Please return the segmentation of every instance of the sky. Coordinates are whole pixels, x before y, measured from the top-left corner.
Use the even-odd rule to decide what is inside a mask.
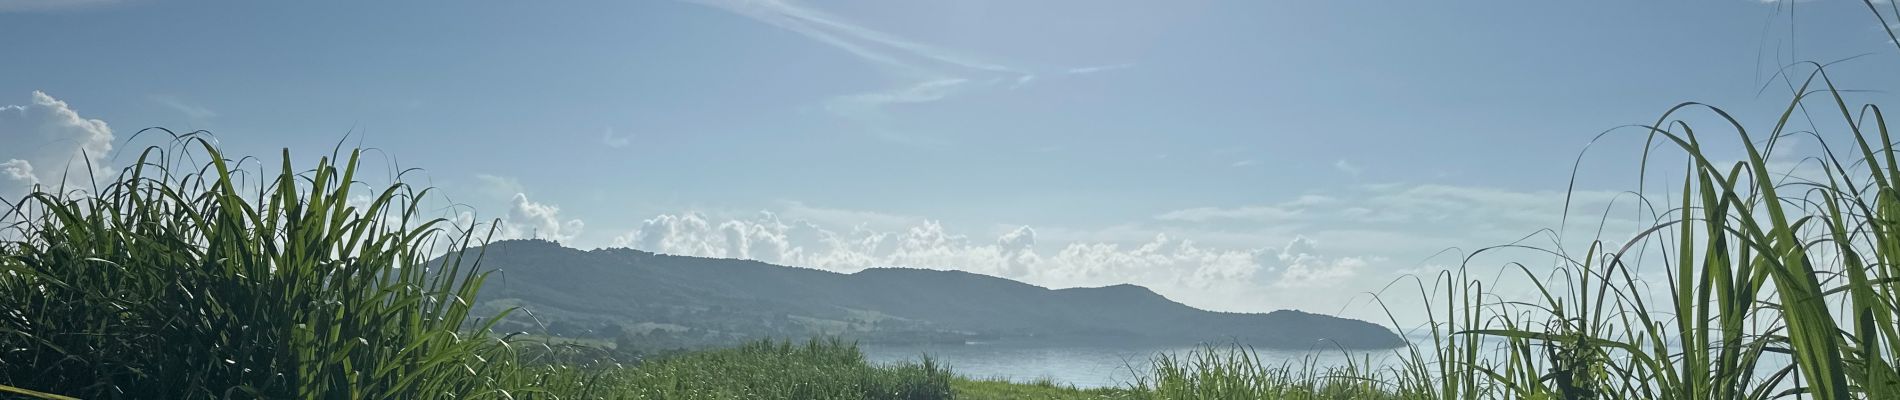
[[[123,167],[135,150],[164,143],[140,129],[209,130],[228,154],[275,158],[283,148],[305,166],[338,145],[368,147],[379,169],[422,168],[405,180],[440,188],[448,216],[503,223],[499,238],[545,237],[577,248],[628,247],[665,253],[749,259],[844,272],[887,266],[966,270],[1055,288],[1137,283],[1188,305],[1226,311],[1297,310],[1383,319],[1374,297],[1401,302],[1418,297],[1405,278],[1461,264],[1460,254],[1554,229],[1573,243],[1627,237],[1635,223],[1604,214],[1638,186],[1642,134],[1618,126],[1648,123],[1685,100],[1717,104],[1764,130],[1788,103],[1790,89],[1777,73],[1797,61],[1834,62],[1828,72],[1858,102],[1891,103],[1900,51],[1859,1],[1552,2],[1024,1],[850,1],[280,2],[125,0],[0,0],[0,195],[13,200],[35,183],[50,185]]]

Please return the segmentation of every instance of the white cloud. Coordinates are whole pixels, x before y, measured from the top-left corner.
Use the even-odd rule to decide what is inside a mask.
[[[971,84],[1005,78],[1017,85],[1026,83],[1034,77],[1019,70],[943,48],[929,45],[863,26],[829,13],[782,0],[702,0],[693,2],[718,8],[804,36],[849,53],[878,67],[900,82],[885,90],[836,97],[826,102],[825,108],[835,113],[880,126],[885,107],[894,104],[932,102],[964,90]]]
[[[558,241],[570,241],[579,235],[584,227],[583,221],[576,219],[562,220],[559,208],[551,204],[539,203],[529,200],[525,194],[518,193],[513,196],[509,211],[498,234],[504,239],[537,238]]]
[[[1250,159],[1233,162],[1230,166],[1238,168],[1241,167],[1246,167],[1256,165],[1258,164],[1258,161]]]
[[[1033,75],[1026,75],[1019,76],[1009,87],[1009,89],[1015,89],[1020,88],[1029,84],[1034,81],[1036,77]]]
[[[1114,64],[1082,67],[1072,68],[1065,71],[1067,73],[1073,75],[1080,75],[1096,73],[1131,68],[1135,65],[1131,63],[1124,63],[1120,64]]]
[[[632,141],[633,135],[616,135],[612,128],[608,128],[603,133],[601,140],[604,145],[613,148],[623,148],[629,146]]]
[[[1342,312],[1354,294],[1376,291],[1397,276],[1395,270],[1458,261],[1435,259],[1439,251],[1458,246],[1471,248],[1508,243],[1540,229],[1557,227],[1563,216],[1564,192],[1511,190],[1486,187],[1407,184],[1367,184],[1290,198],[1279,202],[1235,207],[1197,207],[1159,213],[1147,221],[1103,227],[999,226],[968,232],[931,219],[873,212],[820,208],[794,202],[781,203],[778,212],[761,212],[750,217],[694,213],[661,214],[616,237],[613,245],[671,254],[750,259],[772,263],[847,272],[873,267],[906,267],[959,270],[1008,278],[1049,287],[1100,286],[1132,282],[1192,306],[1229,311],[1264,311],[1281,308],[1297,308],[1320,312]],[[1616,192],[1579,191],[1571,193],[1573,217],[1572,230],[1593,229]],[[1609,233],[1634,232],[1634,220],[1612,218]],[[1358,317],[1379,317],[1375,309]]]
[[[925,139],[891,132],[887,127],[890,123],[885,109],[891,105],[925,103],[940,100],[968,89],[969,78],[941,78],[913,82],[884,91],[870,92],[833,97],[824,102],[824,108],[832,113],[850,118],[866,124],[873,132],[887,140],[917,142]]]
[[[1022,226],[1014,230],[1001,236],[997,240],[997,245],[1004,250],[1021,250],[1033,248],[1036,241],[1036,233],[1030,226]]]
[[[988,60],[956,50],[930,45],[856,23],[846,18],[787,0],[686,0],[719,9],[798,34],[848,53],[878,68],[895,81],[882,90],[833,97],[822,104],[827,111],[865,124],[868,129],[886,139],[913,142],[931,142],[925,139],[891,131],[887,108],[893,105],[935,102],[974,89],[984,88],[1004,90],[1020,88],[1038,80],[1038,73]],[[1132,63],[1062,69],[1051,73],[1059,75],[1079,75],[1132,67]]]
[[[0,163],[0,178],[29,185],[35,185],[39,184],[39,180],[33,173],[33,167],[28,161],[17,159],[11,159],[3,163]]]
[[[11,198],[21,195],[33,184],[54,185],[64,184],[68,189],[90,188],[92,178],[110,170],[107,160],[115,139],[110,127],[102,120],[85,118],[65,102],[39,91],[34,91],[28,104],[0,106],[0,137],[7,145],[0,148],[0,160],[5,160],[5,180],[0,182],[0,196]]]
[[[909,40],[884,32],[858,25],[838,16],[782,0],[702,0],[694,2],[720,8],[765,23],[803,35],[848,52],[863,59],[887,68],[892,72],[913,77],[936,75],[944,70],[955,69],[1000,72],[1014,72],[1011,68],[944,49]]]
[[[209,119],[218,116],[217,112],[201,105],[189,103],[175,96],[169,95],[154,95],[149,98],[155,102],[168,108],[170,108],[183,114],[187,117],[195,121],[199,121]]]
[[[1336,286],[1345,281],[1356,276],[1373,261],[1382,261],[1382,259],[1358,257],[1326,257],[1319,255],[1317,241],[1304,236],[1297,236],[1284,247],[1274,258],[1278,263],[1267,270],[1280,273],[1273,285],[1280,288],[1327,288]]]
[[[1256,276],[1268,262],[1270,252],[1260,249],[1221,249],[1204,247],[1192,241],[1160,233],[1133,243],[1077,242],[1052,244],[1041,241],[1036,229],[1021,225],[986,241],[953,232],[937,221],[922,220],[897,229],[870,229],[864,223],[841,231],[803,220],[788,220],[773,212],[762,212],[751,218],[717,219],[698,213],[664,214],[644,221],[641,227],[614,238],[613,245],[679,255],[750,259],[773,263],[848,272],[874,267],[904,267],[960,270],[1015,279],[1052,287],[1099,286],[1126,283],[1145,285],[1178,300],[1206,307],[1263,310],[1265,306],[1213,294],[1238,292],[1244,287],[1260,288]]]
[[[495,239],[526,239],[535,238],[569,243],[580,236],[585,224],[582,220],[562,217],[560,208],[553,204],[530,200],[525,186],[517,178],[478,173],[474,175],[479,184],[476,189],[482,196],[497,200],[507,200],[508,211],[499,222],[495,232]],[[465,224],[457,226],[475,226]]]

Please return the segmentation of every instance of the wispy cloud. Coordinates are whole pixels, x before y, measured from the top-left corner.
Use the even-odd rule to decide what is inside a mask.
[[[877,67],[896,81],[888,87],[877,91],[837,96],[824,102],[827,111],[864,123],[876,133],[888,139],[917,140],[890,131],[886,107],[894,105],[934,102],[978,88],[1015,89],[1039,80],[1037,73],[956,50],[927,44],[861,25],[840,16],[785,0],[684,0],[721,9],[798,34],[846,52]],[[1077,75],[1130,67],[1131,63],[1063,69],[1062,74]]]
[[[190,103],[174,95],[153,95],[148,97],[153,101],[163,106],[178,111],[194,121],[200,121],[219,116],[217,112],[201,105]]]
[[[1247,167],[1257,165],[1258,161],[1250,159],[1245,160],[1241,160],[1233,163],[1229,166],[1238,168],[1241,167]]]
[[[1133,63],[1123,63],[1119,64],[1114,64],[1094,66],[1089,66],[1073,68],[1066,70],[1065,73],[1073,75],[1081,75],[1131,68],[1135,66]]]
[[[1154,219],[1164,221],[1204,222],[1219,220],[1240,220],[1269,223],[1289,220],[1300,218],[1304,211],[1301,209],[1269,205],[1249,206],[1234,208],[1201,207],[1176,210],[1154,216]]]
[[[695,2],[720,8],[803,35],[849,52],[861,58],[890,68],[896,73],[916,75],[920,78],[961,70],[987,71],[1021,74],[1015,69],[950,50],[913,41],[853,23],[843,18],[818,10],[779,0],[696,0]]]
[[[633,135],[616,135],[613,128],[609,127],[603,133],[601,139],[602,144],[612,148],[623,148],[629,146],[631,143]]]
[[[885,90],[839,96],[825,101],[825,109],[835,114],[858,120],[890,139],[904,139],[886,130],[885,108],[891,105],[933,102],[961,92],[971,85],[1008,81],[1020,85],[1034,79],[1031,73],[948,49],[922,43],[854,23],[844,18],[819,10],[780,0],[689,0],[693,2],[722,9],[764,23],[799,34],[846,52],[874,65],[899,81]]]

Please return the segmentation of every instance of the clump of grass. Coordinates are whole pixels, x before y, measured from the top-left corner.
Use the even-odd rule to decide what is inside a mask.
[[[477,271],[477,256],[443,258],[431,264],[428,250],[439,244],[456,251],[471,242],[473,232],[447,233],[444,220],[423,218],[417,202],[428,193],[399,183],[371,192],[368,204],[352,205],[347,201],[357,190],[358,152],[320,159],[307,169],[294,168],[287,152],[271,180],[247,183],[217,149],[201,136],[185,135],[170,150],[149,147],[113,181],[93,192],[35,192],[20,200],[7,214],[16,237],[0,246],[0,384],[91,398],[143,397],[159,394],[177,398],[430,398],[505,390],[489,377],[512,365],[490,361],[511,351],[479,325],[470,330],[469,306],[485,275]],[[200,157],[209,160],[199,168],[185,162]]]
[[[803,346],[768,342],[653,361],[635,368],[619,364],[603,349],[491,333],[490,327],[504,315],[471,319],[471,303],[484,281],[479,252],[466,252],[477,239],[472,230],[450,229],[446,220],[425,218],[419,205],[429,192],[397,182],[354,202],[360,150],[319,159],[308,169],[295,169],[287,151],[270,180],[250,182],[207,140],[195,134],[179,137],[171,148],[148,148],[112,182],[92,192],[35,192],[13,205],[6,215],[12,237],[0,245],[0,393],[43,398],[287,398],[310,399],[348,398],[767,399],[948,399],[950,374],[929,359],[920,365],[871,366],[851,343],[814,341]]]
[[[1619,246],[1596,241],[1580,258],[1555,250],[1565,282],[1539,283],[1540,302],[1501,303],[1478,282],[1449,275],[1440,281],[1454,315],[1439,322],[1438,364],[1447,384],[1429,392],[1447,397],[1475,393],[1524,398],[1601,399],[1643,398],[1729,399],[1792,396],[1826,399],[1900,398],[1900,376],[1893,367],[1900,352],[1900,328],[1896,328],[1896,273],[1900,273],[1900,163],[1895,162],[1894,142],[1879,107],[1851,108],[1818,65],[1765,135],[1752,135],[1740,121],[1718,108],[1690,103],[1671,109],[1655,124],[1644,127],[1652,139],[1687,155],[1674,208],[1655,215],[1655,224]],[[1816,132],[1798,132],[1790,123],[1808,110],[1810,100],[1820,100],[1844,119],[1850,140],[1845,159]],[[1720,163],[1705,148],[1705,134],[1674,118],[1692,110],[1706,111],[1742,143],[1745,159]],[[1822,150],[1809,161],[1822,167],[1818,176],[1797,176],[1770,168],[1768,160],[1782,138],[1798,134],[1811,138]],[[1665,295],[1652,298],[1639,270],[1659,267],[1667,278]],[[1478,336],[1499,340],[1498,354],[1478,359]],[[1785,358],[1786,367],[1762,371],[1774,358]],[[1535,282],[1537,277],[1527,266],[1520,269]]]
[[[1153,374],[1137,379],[1131,399],[1335,399],[1358,398],[1431,399],[1900,399],[1900,157],[1891,131],[1879,106],[1852,106],[1817,63],[1810,74],[1791,88],[1795,96],[1764,131],[1751,131],[1740,119],[1717,107],[1689,102],[1667,110],[1655,123],[1638,127],[1646,137],[1643,189],[1665,153],[1681,155],[1682,166],[1667,192],[1635,191],[1651,222],[1625,242],[1592,241],[1578,254],[1559,244],[1546,248],[1513,244],[1481,249],[1419,289],[1429,322],[1424,328],[1429,340],[1403,348],[1399,365],[1385,369],[1362,364],[1324,368],[1266,364],[1244,349],[1213,349],[1155,359]],[[1506,265],[1536,288],[1534,298],[1520,300],[1498,290],[1498,283],[1473,274],[1479,256],[1525,249],[1541,259],[1556,259],[1555,269],[1539,269],[1519,260]],[[1797,164],[1818,167],[1805,175],[1772,162],[1780,144],[1796,136],[1811,140],[1816,153]],[[1725,161],[1711,149],[1715,141],[1739,143],[1740,159]],[[1837,119],[1838,136],[1823,135],[1816,115]],[[1716,130],[1688,123],[1690,112],[1719,123]]]
[[[824,340],[813,339],[801,345],[769,340],[749,343],[735,348],[688,353],[659,359],[624,371],[616,377],[612,398],[643,399],[809,399],[924,400],[952,398],[952,373],[928,357],[918,364],[879,366],[867,363],[855,344],[832,339]]]
[[[1205,346],[1182,355],[1159,354],[1152,360],[1152,370],[1144,376],[1138,376],[1132,386],[1142,399],[1379,399],[1394,398],[1389,384],[1378,379],[1379,373],[1368,363],[1350,362],[1345,365],[1322,366],[1312,357],[1275,363],[1264,362],[1251,348],[1235,345],[1227,347]]]
[[[1003,400],[1026,399],[1051,400],[1130,400],[1147,399],[1148,393],[1131,388],[1096,388],[1080,389],[1070,385],[1064,385],[1053,381],[1040,379],[1028,382],[1014,382],[1002,379],[981,379],[959,378],[952,381],[953,398],[968,400]]]

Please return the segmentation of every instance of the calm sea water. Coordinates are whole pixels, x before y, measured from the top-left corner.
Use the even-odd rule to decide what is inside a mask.
[[[1128,386],[1138,374],[1146,375],[1151,359],[1160,354],[1185,355],[1200,348],[1192,346],[1166,347],[1118,347],[1102,345],[1067,345],[1044,343],[1021,343],[999,342],[958,345],[943,344],[921,345],[861,345],[866,357],[874,363],[918,362],[924,354],[948,366],[957,374],[975,378],[998,378],[1021,382],[1047,378],[1057,383],[1084,388]],[[1317,366],[1346,365],[1349,356],[1362,363],[1366,354],[1349,355],[1338,351],[1291,351],[1257,348],[1256,352],[1264,363],[1274,364],[1287,363],[1298,364],[1310,358]],[[1390,350],[1371,354],[1375,363],[1388,362]]]
[[[1161,354],[1185,355],[1201,348],[1193,346],[1165,347],[1119,347],[1100,345],[1066,345],[1043,343],[1015,343],[1004,342],[960,345],[860,345],[869,361],[883,364],[919,362],[924,353],[961,375],[976,378],[998,378],[1018,382],[1027,382],[1045,378],[1058,383],[1083,388],[1130,386],[1136,376],[1146,376],[1151,358]],[[1394,366],[1398,362],[1391,350],[1347,354],[1339,351],[1296,351],[1255,348],[1262,362],[1275,365],[1284,363],[1301,364],[1305,359],[1320,367],[1346,365],[1349,359],[1363,366],[1368,361],[1379,367]],[[1770,356],[1756,370],[1756,379],[1761,379],[1788,365],[1791,360]]]

